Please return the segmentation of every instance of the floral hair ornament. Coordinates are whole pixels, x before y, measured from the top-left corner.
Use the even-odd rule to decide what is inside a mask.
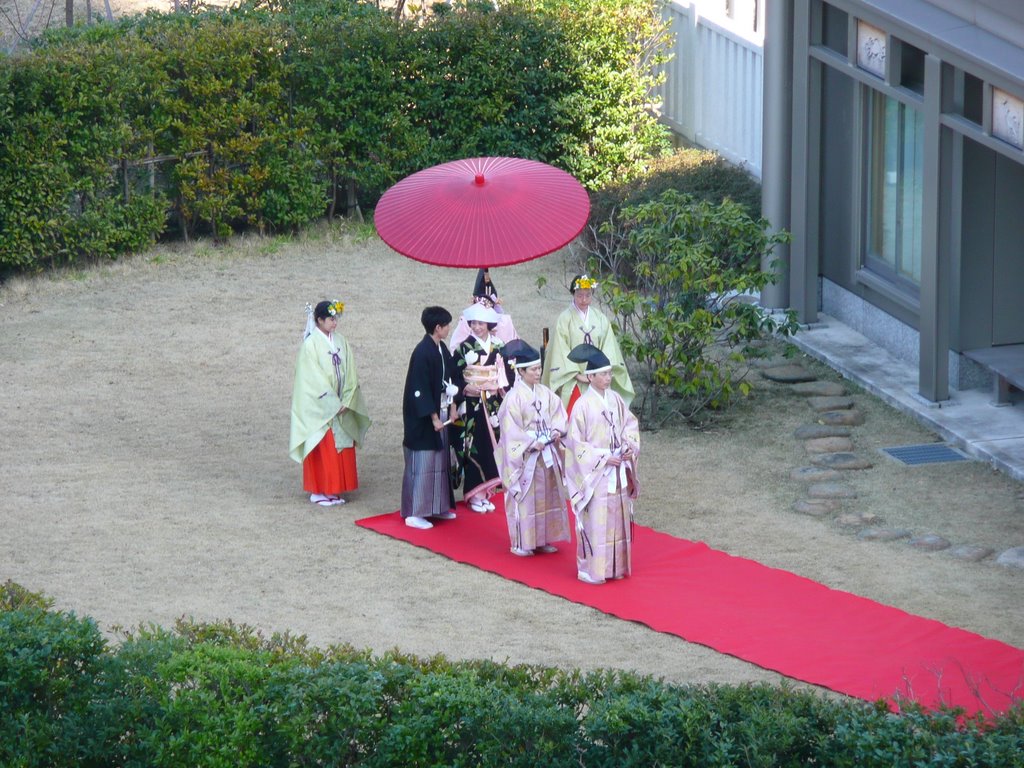
[[[586,274],[583,274],[576,277],[572,282],[570,288],[571,293],[575,293],[578,289],[594,289],[598,286],[598,282],[590,277]]]
[[[330,303],[327,310],[332,317],[342,314],[344,312],[345,304],[339,300],[335,300]]]

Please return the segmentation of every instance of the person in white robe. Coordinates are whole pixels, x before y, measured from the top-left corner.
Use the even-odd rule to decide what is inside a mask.
[[[539,383],[541,368],[539,353],[523,341],[515,340],[505,346],[515,372],[515,383],[507,394],[498,412],[501,436],[496,453],[497,462],[505,492],[504,503],[512,553],[519,556],[558,552],[553,542],[570,541],[560,443],[567,430],[567,414],[561,400],[548,388]]]
[[[640,449],[638,420],[630,411],[622,397],[612,390],[612,364],[604,353],[592,345],[584,344],[573,349],[569,355],[577,362],[584,363],[589,386],[585,394],[580,397],[571,415],[566,443],[565,469],[570,502],[576,519],[578,579],[588,584],[603,584],[608,579],[621,579],[632,572],[632,526],[635,500],[639,494],[637,465]]]

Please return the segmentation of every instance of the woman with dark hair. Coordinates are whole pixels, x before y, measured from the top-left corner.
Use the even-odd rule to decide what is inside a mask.
[[[497,316],[496,323],[490,332],[505,344],[519,337],[510,315],[505,312],[488,268],[479,269],[474,286],[470,304],[480,304],[489,309],[493,309]],[[472,335],[469,326],[464,315],[459,318],[450,340],[450,347],[453,351]]]
[[[344,309],[344,303],[336,301],[320,301],[315,308],[307,305],[307,323],[296,364],[291,411],[290,456],[303,465],[303,484],[313,503],[325,506],[346,503],[341,494],[358,488],[355,448],[360,447],[371,423],[357,377],[352,352],[345,338],[336,332],[339,318]]]
[[[493,511],[495,507],[487,498],[501,483],[494,455],[495,446],[499,435],[498,410],[513,375],[503,356],[504,343],[493,334],[498,318],[494,310],[475,302],[462,313],[471,333],[455,350],[454,357],[459,379],[456,383],[462,392],[464,408],[463,427],[461,434],[461,457],[464,474],[463,487],[463,498],[471,510],[482,513]]]
[[[401,514],[407,526],[420,529],[430,529],[434,525],[426,518],[455,519],[455,500],[451,484],[448,433],[447,427],[456,417],[454,400],[459,388],[452,382],[456,375],[452,358],[445,341],[453,316],[441,306],[431,306],[424,309],[421,315],[421,322],[426,334],[412,352],[406,377],[403,399],[403,450],[405,462],[401,499]]]

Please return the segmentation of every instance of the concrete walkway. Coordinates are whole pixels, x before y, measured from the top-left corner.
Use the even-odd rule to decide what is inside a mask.
[[[950,400],[932,404],[918,394],[918,374],[916,366],[897,359],[873,342],[831,317],[820,313],[820,321],[798,332],[791,340],[794,345],[808,354],[826,363],[846,377],[900,411],[916,417],[918,421],[970,456],[989,463],[1019,481],[1024,481],[1024,403],[1002,407],[994,407],[992,389],[952,390]]]

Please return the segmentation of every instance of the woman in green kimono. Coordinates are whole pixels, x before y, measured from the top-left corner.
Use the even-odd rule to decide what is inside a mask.
[[[319,302],[314,309],[307,306],[307,325],[297,360],[291,411],[290,456],[297,462],[302,463],[304,488],[309,493],[311,502],[324,506],[346,503],[341,494],[357,489],[358,485],[355,448],[361,446],[371,422],[359,384],[351,350],[345,338],[335,332],[345,304],[337,300]]]
[[[570,414],[578,398],[588,390],[589,382],[582,366],[570,359],[569,352],[578,345],[586,343],[598,348],[610,359],[612,367],[612,389],[629,405],[634,395],[634,389],[616,337],[608,318],[592,304],[597,281],[584,274],[574,277],[570,284],[572,301],[558,317],[553,335],[546,351],[541,382],[559,396]]]

